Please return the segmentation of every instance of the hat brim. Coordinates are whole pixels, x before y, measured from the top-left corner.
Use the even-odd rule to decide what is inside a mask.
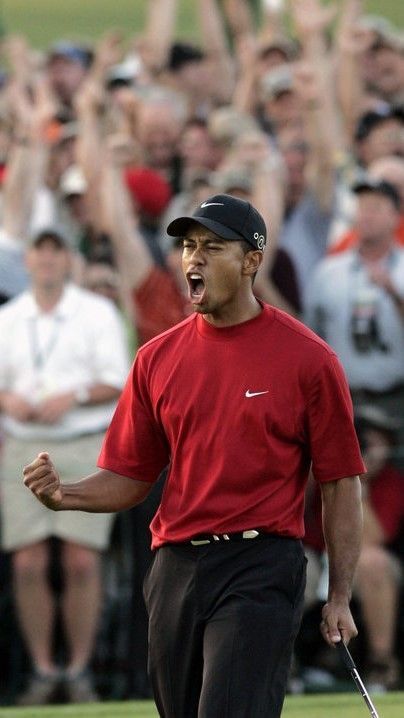
[[[359,195],[363,193],[368,193],[379,194],[383,196],[388,198],[392,203],[398,212],[400,209],[400,198],[399,194],[395,192],[393,187],[390,191],[386,188],[377,186],[367,182],[363,181],[355,184],[351,188],[353,193]]]
[[[237,233],[233,230],[218,222],[208,218],[194,216],[196,217],[181,217],[174,220],[168,225],[167,230],[168,235],[175,237],[183,237],[192,226],[196,224],[203,226],[211,231],[221,238],[228,240],[241,241],[247,241],[241,234]]]

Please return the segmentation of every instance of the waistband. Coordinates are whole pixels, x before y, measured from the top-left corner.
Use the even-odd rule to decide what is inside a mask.
[[[197,547],[212,544],[239,542],[247,540],[256,541],[267,539],[286,540],[301,544],[301,539],[296,537],[267,531],[260,529],[250,529],[242,531],[218,534],[203,533],[196,535],[189,539],[182,541],[168,541],[157,548],[172,547],[179,547],[192,546]]]
[[[180,542],[178,542],[174,545],[186,545],[199,546],[217,543],[236,542],[248,540],[258,540],[268,538],[283,538],[280,534],[271,533],[257,529],[242,530],[244,531],[216,534],[202,533],[194,536],[190,539]]]

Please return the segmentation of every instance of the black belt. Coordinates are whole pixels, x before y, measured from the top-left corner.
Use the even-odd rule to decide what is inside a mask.
[[[196,546],[218,542],[234,541],[238,541],[262,538],[270,534],[254,529],[253,529],[230,533],[216,534],[200,534],[185,542],[190,544]]]

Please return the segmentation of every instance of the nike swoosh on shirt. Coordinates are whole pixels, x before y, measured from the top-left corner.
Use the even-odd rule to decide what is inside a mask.
[[[254,392],[249,391],[251,390],[247,390],[245,393],[245,397],[248,398],[269,393],[269,390]]]
[[[204,202],[200,205],[202,209],[203,208],[211,206],[224,206],[224,203],[220,203],[214,202],[210,203]]]

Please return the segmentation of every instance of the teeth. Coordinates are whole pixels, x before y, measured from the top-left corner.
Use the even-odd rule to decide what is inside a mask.
[[[190,278],[195,280],[199,280],[203,278],[202,277],[200,274],[192,273],[191,275],[190,273]]]

